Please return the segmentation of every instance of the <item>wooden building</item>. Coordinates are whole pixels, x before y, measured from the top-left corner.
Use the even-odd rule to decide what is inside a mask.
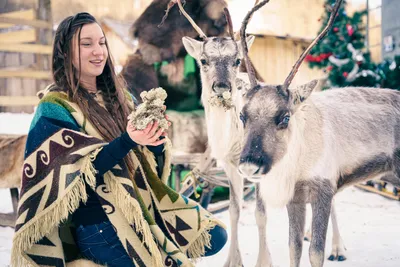
[[[6,4],[1,6],[0,15],[0,111],[19,112],[33,112],[33,105],[36,101],[35,94],[50,82],[49,64],[42,63],[51,55],[51,34],[63,18],[81,11],[86,11],[92,14],[100,21],[107,37],[113,57],[117,66],[123,66],[129,54],[135,51],[135,41],[129,36],[129,29],[133,22],[150,3],[150,0],[118,0],[117,4],[115,0],[6,0]],[[313,39],[320,28],[320,18],[323,12],[323,6],[324,0],[302,0],[300,5],[298,0],[280,0],[270,2],[254,16],[248,28],[248,33],[256,35],[256,39],[250,51],[250,56],[261,75],[267,83],[273,84],[282,83],[292,67],[304,49]],[[255,1],[227,0],[231,14],[233,18],[234,28],[238,30],[242,20]],[[325,77],[322,70],[310,69],[303,63],[293,83],[294,85],[304,83],[312,79]],[[43,6],[50,3],[50,12],[43,12]],[[14,17],[13,23],[4,23]]]
[[[398,14],[400,7],[400,1],[396,1],[382,0],[382,44],[383,42],[382,49],[381,47],[384,58],[390,58],[394,59],[395,56],[400,55],[400,18]]]

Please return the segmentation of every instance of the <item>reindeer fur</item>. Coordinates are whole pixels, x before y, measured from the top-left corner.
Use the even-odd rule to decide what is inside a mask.
[[[201,77],[203,89],[201,98],[204,106],[206,118],[208,141],[211,151],[212,157],[220,161],[222,164],[226,173],[230,180],[230,208],[231,230],[231,245],[228,259],[225,266],[242,266],[242,261],[238,241],[238,223],[242,203],[243,179],[238,172],[239,156],[243,143],[243,128],[242,123],[239,118],[241,109],[243,107],[244,95],[250,88],[249,80],[247,73],[241,73],[242,65],[237,69],[233,67],[235,60],[243,58],[240,47],[240,43],[235,43],[231,38],[211,38],[204,42],[197,41],[186,37],[183,40],[184,45],[189,54],[193,56],[197,61],[201,69]],[[256,266],[272,266],[271,258],[266,239],[266,223],[267,221],[265,199],[261,198],[262,190],[258,184],[256,198],[257,198],[255,214],[259,233],[259,254]],[[212,93],[215,93],[216,84],[231,84],[231,91],[234,107],[227,111],[220,107],[211,106],[208,101]],[[333,243],[336,250],[332,252],[332,255],[343,257],[344,247],[340,235],[338,231],[334,231]],[[255,38],[250,35],[247,39],[247,45],[250,47]],[[331,220],[335,224],[334,228],[338,229],[335,213]],[[201,62],[206,59],[205,64]]]
[[[140,93],[157,87],[159,83],[153,64],[157,62],[169,61],[172,69],[176,68],[175,72],[179,70],[179,66],[187,53],[183,48],[181,39],[185,36],[196,38],[198,34],[182,14],[180,14],[179,9],[174,7],[169,11],[168,16],[163,25],[159,25],[170,0],[154,0],[134,23],[132,27],[132,33],[133,37],[138,39],[139,44],[136,53],[128,59],[121,73],[127,83],[129,89],[140,102]],[[227,24],[224,15],[223,8],[227,6],[225,0],[186,0],[185,9],[205,33],[214,36],[220,36],[225,32]],[[172,85],[180,82],[183,77],[183,70],[180,76],[175,74],[170,80]],[[163,71],[169,75],[171,70]]]
[[[27,135],[16,136],[4,135],[0,135],[0,152],[1,156],[0,167],[0,188],[19,188],[21,183],[21,176],[24,157],[24,153],[26,140]]]
[[[312,267],[323,267],[326,234],[332,201],[335,193],[350,185],[382,176],[389,176],[400,185],[400,135],[398,130],[400,126],[400,92],[387,89],[359,88],[349,88],[335,89],[311,94],[317,83],[313,81],[306,85],[287,90],[288,95],[282,95],[279,86],[256,87],[247,94],[242,116],[245,127],[244,133],[245,143],[242,150],[239,169],[242,174],[260,182],[260,190],[267,203],[279,206],[287,205],[290,225],[289,236],[291,267],[299,267],[302,248],[302,240],[304,232],[305,204],[310,202],[313,210],[311,241],[309,253]],[[283,129],[282,122],[285,113],[291,118]]]
[[[229,178],[230,186],[230,205],[229,209],[231,224],[231,244],[228,258],[225,264],[226,267],[243,266],[238,239],[238,225],[243,198],[243,179],[237,171],[242,140],[242,129],[238,111],[242,105],[241,101],[243,92],[248,88],[248,80],[246,74],[239,73],[240,65],[236,65],[243,57],[240,51],[240,43],[236,42],[230,38],[221,38],[213,37],[204,42],[197,41],[191,38],[185,37],[183,43],[188,53],[196,59],[200,68],[203,91],[201,97],[204,108],[207,127],[208,144],[211,149],[211,156],[221,162],[225,172]],[[257,192],[257,200],[256,217],[259,228],[259,240],[260,248],[257,263],[257,267],[266,266],[271,266],[270,254],[266,240],[266,211],[264,202]],[[228,88],[231,93],[234,105],[232,109],[226,110],[221,107],[211,106],[208,100],[213,92],[222,94],[223,88]],[[254,36],[250,36],[247,41],[249,47],[254,40]],[[203,64],[205,59],[207,64]]]
[[[159,25],[170,0],[154,0],[149,6],[135,22],[132,28],[132,35],[139,40],[139,48],[142,52],[144,60],[147,64],[151,64],[165,60],[172,60],[176,58],[180,52],[184,52],[181,40],[184,36],[195,38],[199,35],[192,27],[185,17],[181,15],[178,8],[172,8],[169,12],[168,16],[163,25]],[[225,32],[227,23],[225,19],[223,9],[228,6],[224,0],[187,0],[185,7],[186,11],[207,35],[218,36]],[[154,54],[158,56],[157,61],[149,60],[149,58],[154,58]],[[152,48],[147,48],[148,45]]]
[[[159,87],[159,83],[158,79],[157,74],[153,66],[145,63],[142,56],[138,50],[137,52],[129,57],[120,74],[125,80],[127,84],[127,87],[137,100],[141,102],[140,94],[141,92],[150,90],[150,89]]]

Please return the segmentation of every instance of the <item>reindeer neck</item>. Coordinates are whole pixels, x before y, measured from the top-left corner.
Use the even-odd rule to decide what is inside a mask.
[[[241,130],[239,127],[239,121],[237,117],[235,107],[228,110],[223,109],[225,108],[212,106],[208,103],[204,105],[205,109],[205,113],[207,128],[208,138],[208,142],[211,148],[212,154],[216,158],[222,160],[226,159],[235,145],[240,142]]]
[[[290,124],[291,130],[286,154],[284,155],[282,159],[274,164],[266,176],[262,178],[261,186],[262,194],[265,198],[267,202],[273,206],[282,207],[289,203],[294,196],[296,183],[302,178],[303,172],[302,168],[304,165],[302,161],[307,155],[307,149],[304,145],[303,138],[303,128],[302,121],[298,122],[299,118],[292,116]]]

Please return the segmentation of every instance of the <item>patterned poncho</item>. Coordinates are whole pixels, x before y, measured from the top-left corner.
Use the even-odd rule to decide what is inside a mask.
[[[170,172],[170,142],[165,145],[165,161],[162,176],[158,178],[154,156],[146,147],[139,146],[130,152],[129,156],[133,163],[135,170],[134,177],[129,177],[126,165],[122,162],[104,174],[104,183],[96,183],[95,169],[92,164],[97,154],[106,143],[92,125],[84,116],[77,105],[69,101],[67,95],[61,92],[48,92],[41,100],[32,122],[27,141],[22,176],[22,186],[12,250],[12,266],[64,266],[70,262],[81,257],[74,241],[75,228],[70,216],[78,207],[81,201],[85,202],[87,198],[85,183],[95,190],[107,216],[115,228],[118,236],[128,254],[136,266],[194,266],[189,257],[195,259],[205,254],[205,247],[210,245],[209,230],[221,223],[216,220],[197,203],[177,193],[165,184]]]

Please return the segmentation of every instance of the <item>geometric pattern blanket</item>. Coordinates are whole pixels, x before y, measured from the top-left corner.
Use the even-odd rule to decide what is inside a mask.
[[[224,226],[197,203],[179,194],[165,184],[170,172],[170,141],[165,144],[165,162],[161,178],[157,176],[155,156],[145,147],[140,146],[129,153],[135,169],[135,176],[130,178],[126,167],[122,162],[104,174],[104,184],[96,184],[95,171],[92,164],[97,154],[106,143],[95,129],[83,115],[77,105],[69,101],[66,94],[59,92],[48,92],[39,103],[29,131],[22,174],[22,185],[12,250],[11,266],[50,266],[63,267],[68,263],[81,257],[74,241],[74,226],[71,220],[71,215],[78,207],[81,201],[85,202],[87,198],[85,183],[92,187],[96,192],[104,210],[113,225],[122,244],[136,266],[142,267],[147,266],[157,267],[166,266],[194,266],[193,260],[204,255],[206,247],[210,246],[210,230],[217,225]]]

